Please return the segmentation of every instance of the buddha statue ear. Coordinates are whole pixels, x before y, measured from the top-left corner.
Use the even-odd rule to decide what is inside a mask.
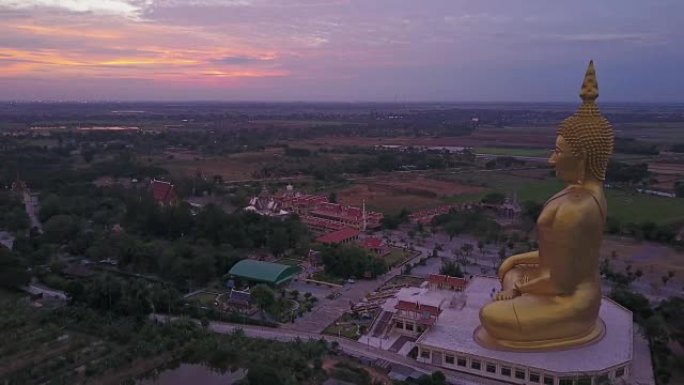
[[[577,183],[579,184],[583,184],[585,180],[586,171],[587,165],[587,159],[586,154],[582,154],[579,158],[577,169]]]

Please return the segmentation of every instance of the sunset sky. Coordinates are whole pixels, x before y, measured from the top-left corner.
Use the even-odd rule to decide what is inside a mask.
[[[169,100],[370,101],[576,101],[587,60],[595,59],[602,101],[684,102],[684,1],[680,0],[346,0],[0,0],[0,100]]]

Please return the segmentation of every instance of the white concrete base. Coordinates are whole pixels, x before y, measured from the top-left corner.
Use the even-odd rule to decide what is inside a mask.
[[[466,305],[461,309],[444,309],[433,327],[418,339],[419,353],[418,357],[419,361],[488,378],[520,384],[571,385],[588,385],[597,384],[606,377],[611,380],[628,379],[630,375],[633,352],[633,324],[632,313],[605,297],[602,301],[600,316],[606,326],[606,332],[603,338],[592,344],[568,350],[539,352],[517,352],[487,349],[473,340],[473,332],[480,325],[479,316],[479,309],[491,300],[492,289],[499,290],[498,279],[486,277],[474,277],[466,290]]]

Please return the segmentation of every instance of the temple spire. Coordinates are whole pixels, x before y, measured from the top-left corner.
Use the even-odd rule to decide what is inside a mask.
[[[594,67],[593,60],[590,60],[588,67],[586,71],[580,94],[581,99],[586,103],[593,103],[599,96],[597,79],[596,74]]]

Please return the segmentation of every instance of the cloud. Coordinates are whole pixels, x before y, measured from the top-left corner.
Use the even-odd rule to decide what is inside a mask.
[[[276,55],[264,55],[260,57],[240,56],[226,56],[217,59],[211,60],[212,63],[230,65],[236,65],[257,64],[274,60]]]
[[[649,33],[584,33],[580,34],[551,34],[543,36],[543,39],[557,40],[567,42],[590,43],[609,43],[618,42],[629,43],[652,44],[658,43],[662,41],[661,37],[657,35]]]
[[[151,6],[160,8],[165,7],[230,7],[249,6],[254,4],[254,2],[249,0],[153,0]]]
[[[152,0],[0,0],[0,9],[19,10],[26,10],[49,9],[58,10],[80,14],[107,15],[112,15],[134,20],[140,20],[146,6],[150,5]]]

